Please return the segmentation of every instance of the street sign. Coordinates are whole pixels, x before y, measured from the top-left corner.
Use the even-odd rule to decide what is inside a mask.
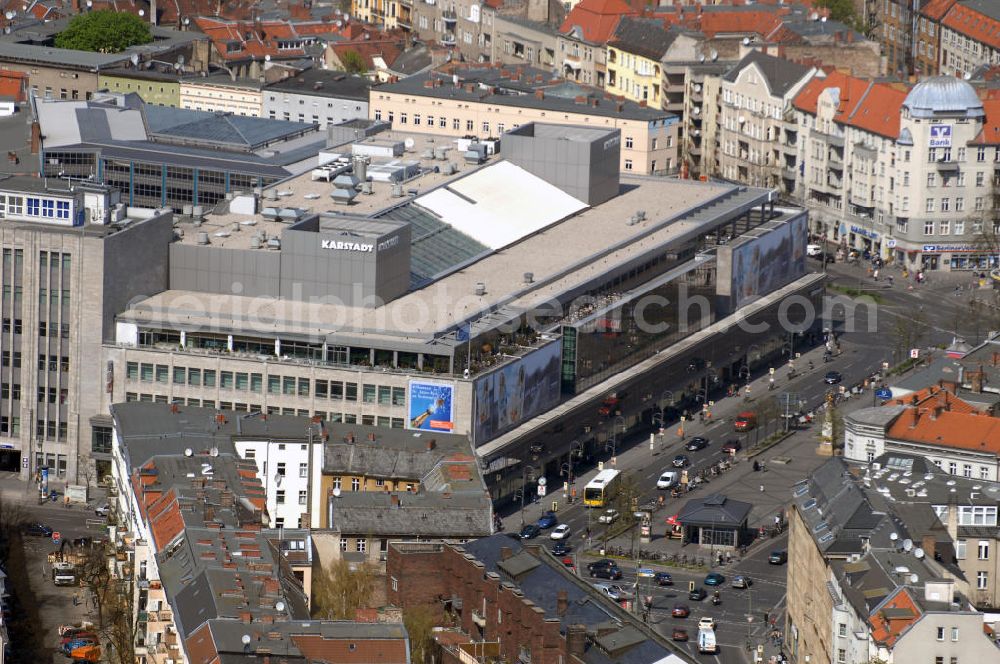
[[[919,349],[915,348],[910,350],[909,357],[912,359],[918,359],[919,357]]]
[[[546,478],[541,476],[538,480],[539,487],[540,486],[546,486],[547,482]]]
[[[28,460],[29,459],[25,458],[23,459],[22,460],[22,467],[26,469],[28,468]]]
[[[884,400],[892,399],[892,393],[891,389],[887,388],[879,388],[875,393],[877,398]]]
[[[51,536],[53,542],[58,544],[61,539],[61,535],[59,531],[54,531]]]
[[[636,575],[640,578],[653,578],[655,575],[655,570],[648,568],[639,568]]]
[[[689,586],[688,584],[689,589],[689,593],[690,592],[694,591],[695,587],[695,582],[693,581],[689,581]]]
[[[771,367],[770,369],[769,367],[769,373],[770,375],[774,375],[775,373],[775,368]]]
[[[542,497],[546,496],[546,487],[543,483],[539,483],[537,487],[537,496]]]

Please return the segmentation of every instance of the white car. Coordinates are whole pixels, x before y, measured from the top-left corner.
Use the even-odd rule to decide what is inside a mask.
[[[108,517],[110,510],[109,504],[105,502],[95,508],[95,515],[99,517]]]
[[[550,537],[553,540],[561,540],[569,538],[570,534],[570,527],[565,524],[560,524],[551,532]]]
[[[599,523],[610,524],[616,521],[619,517],[619,512],[614,509],[608,509],[600,515],[598,519]]]
[[[592,584],[594,585],[594,587],[611,599],[615,601],[619,601],[627,597],[627,593],[620,585],[604,582]]]
[[[657,489],[665,490],[671,488],[678,483],[678,471],[666,471],[661,474],[657,481],[656,485]]]
[[[714,630],[716,624],[713,617],[705,616],[700,619],[698,625],[698,629],[701,630],[710,629]]]

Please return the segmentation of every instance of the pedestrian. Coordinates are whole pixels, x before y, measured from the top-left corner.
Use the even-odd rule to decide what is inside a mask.
[[[879,270],[877,267],[875,270],[874,268],[873,277],[876,282],[877,281],[879,280]]]
[[[894,278],[892,275],[888,275],[888,280],[890,287],[893,286]]]
[[[769,623],[769,614],[767,611],[763,612],[764,623],[765,625]]]
[[[722,567],[723,563],[724,558],[722,553],[721,552],[718,556],[718,565]]]
[[[79,604],[79,592],[74,592],[73,599],[73,603],[74,607],[78,606]]]

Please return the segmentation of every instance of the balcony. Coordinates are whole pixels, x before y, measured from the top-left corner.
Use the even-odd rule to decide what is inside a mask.
[[[957,171],[959,168],[959,163],[951,158],[949,157],[943,157],[938,159],[935,163],[936,166],[939,171]]]
[[[481,615],[478,611],[474,610],[472,612],[472,620],[474,624],[483,629],[486,627],[486,622],[485,617]]]
[[[453,29],[457,22],[457,14],[452,10],[447,10],[442,12],[442,18],[444,22],[447,29]]]

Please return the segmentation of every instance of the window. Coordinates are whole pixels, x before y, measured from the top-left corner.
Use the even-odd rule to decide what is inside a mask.
[[[982,590],[986,590],[988,586],[988,571],[977,571],[977,589]]]
[[[126,366],[126,379],[134,381],[138,379],[139,370],[139,366],[137,362],[128,362]]]
[[[989,552],[990,544],[988,540],[980,540],[977,547],[979,560],[989,560]]]
[[[490,125],[489,121],[483,121],[482,124],[482,130],[484,134],[489,135],[490,129]]]
[[[376,386],[371,384],[364,384],[363,387],[362,394],[363,398],[362,399],[364,403],[376,403]]]
[[[940,212],[946,212],[950,211],[950,198],[942,198],[941,203]]]
[[[214,387],[216,383],[216,371],[207,369],[203,373],[203,385],[206,387]]]
[[[276,490],[276,504],[280,505],[285,503],[285,490]]]
[[[959,525],[964,526],[970,525],[979,526],[995,526],[997,523],[997,506],[961,506],[959,509]]]
[[[954,475],[958,474],[957,473],[957,463],[955,462],[949,462],[949,466],[948,470],[949,474]]]
[[[927,198],[925,202],[925,212],[934,212],[935,208],[935,198]]]
[[[986,147],[979,147],[977,150],[977,162],[984,162],[986,158]]]
[[[937,636],[936,635],[937,641],[944,641],[945,635],[945,629],[943,626],[939,626],[936,628]]]
[[[356,551],[362,553],[366,551],[367,540],[364,538],[358,538],[356,541]],[[355,644],[351,644],[352,650]]]
[[[847,625],[844,623],[838,623],[838,636],[843,637],[847,637]]]
[[[967,549],[967,541],[963,539],[955,540],[955,545],[956,557],[958,560],[962,560],[966,559]]]
[[[302,461],[299,465],[299,478],[306,478],[308,475],[308,463]]]
[[[936,173],[931,172],[927,174],[927,187],[934,187],[936,184]]]
[[[632,149],[633,147],[633,139],[631,136],[627,136],[626,138],[625,136],[625,148],[628,149]]]
[[[340,540],[340,549],[341,551],[346,552],[348,547],[348,539],[344,537],[343,536]]]
[[[277,475],[284,477],[286,474],[286,462],[277,462]]]
[[[307,490],[300,490],[298,493],[298,505],[306,505],[307,501]]]
[[[976,178],[975,183],[977,187],[982,187],[984,184],[985,173],[983,172],[976,173]]]
[[[939,223],[939,234],[944,235],[950,235],[950,220],[944,220]]]
[[[392,387],[392,405],[397,406],[401,406],[405,405],[405,388],[399,387]]]
[[[959,197],[955,199],[955,212],[964,212],[964,198]],[[956,233],[960,232],[957,230],[959,222],[956,222]]]
[[[846,664],[846,649],[838,649],[837,654],[837,660],[838,664]]]
[[[934,228],[935,226],[933,221],[924,221],[924,235],[934,235]]]
[[[360,479],[356,477],[351,479],[351,490],[355,492],[360,491]]]
[[[624,160],[624,166],[625,170],[629,171],[633,170],[633,162],[631,159],[628,159]]]
[[[959,639],[959,628],[957,627],[952,627],[951,630],[951,640],[956,643]]]

